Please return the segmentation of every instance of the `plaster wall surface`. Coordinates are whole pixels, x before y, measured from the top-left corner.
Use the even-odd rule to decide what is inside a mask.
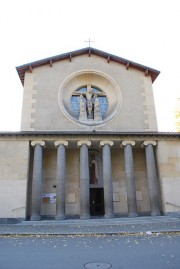
[[[179,141],[173,141],[168,140],[164,141],[158,141],[157,151],[157,155],[158,169],[160,181],[162,200],[163,210],[164,214],[172,213],[173,212],[180,212],[180,198],[179,194],[180,184],[180,145]]]
[[[115,195],[116,199],[114,199],[114,205],[115,213],[120,214],[128,214],[127,201],[126,178],[124,159],[124,154],[123,149],[115,150],[116,149],[112,150],[112,169],[113,187],[113,191]],[[144,149],[140,149],[136,148],[137,149],[133,149],[134,169],[135,175],[136,193],[137,205],[137,209],[138,213],[149,213],[150,211],[150,205],[148,189],[147,182],[146,167]]]
[[[22,120],[21,130],[78,130],[76,131],[94,129],[98,130],[131,131],[157,131],[157,126],[151,79],[151,76],[145,76],[143,72],[130,68],[126,70],[125,66],[111,61],[107,64],[107,60],[98,56],[92,55],[89,58],[87,54],[72,58],[71,63],[68,59],[53,63],[52,67],[46,65],[34,68],[32,73],[26,72],[25,79]],[[70,110],[70,97],[73,91],[86,84],[90,84],[101,88],[107,95],[111,117],[107,121],[95,126],[90,126],[78,123],[68,116],[68,113],[64,113],[65,110]],[[69,83],[67,79],[73,77]],[[64,108],[64,102],[68,107]],[[112,110],[116,107],[116,111]],[[63,100],[61,103],[61,97]]]
[[[150,205],[149,194],[146,169],[145,153],[144,149],[140,148],[136,148],[134,154],[134,166],[135,174],[136,186],[136,190],[137,208],[138,212],[150,212]]]
[[[56,205],[54,201],[54,203],[50,203],[50,199],[43,199],[43,194],[56,194],[56,187],[55,189],[56,183],[56,150],[43,149],[43,170],[42,175],[43,173],[42,186],[42,192],[41,215],[55,215],[56,213]]]
[[[66,215],[79,215],[80,213],[79,187],[79,149],[68,149],[66,152],[66,161],[67,159],[66,168]],[[42,195],[45,194],[56,193],[56,187],[57,183],[56,178],[56,166],[57,168],[56,162],[57,154],[56,149],[50,150],[43,150],[43,184]],[[41,214],[45,216],[56,216],[56,203],[50,203],[50,201],[44,200],[42,198],[41,210]]]
[[[0,141],[0,201],[0,218],[21,218],[25,219],[26,215],[26,203],[27,183],[28,175],[29,153],[29,141],[15,141],[7,140],[5,141]]]

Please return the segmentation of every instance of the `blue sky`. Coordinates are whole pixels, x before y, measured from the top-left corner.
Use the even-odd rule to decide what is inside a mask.
[[[0,32],[1,44],[0,57],[1,61],[0,68],[1,79],[0,88],[0,131],[11,130],[20,130],[20,125],[23,89],[15,68],[16,66],[66,52],[86,47],[88,46],[84,41],[90,38],[95,41],[92,46],[96,48],[119,56],[153,68],[161,71],[161,73],[153,85],[154,96],[158,120],[159,131],[175,131],[174,116],[174,112],[178,97],[180,97],[180,73],[179,69],[180,55],[180,0],[111,0],[93,0],[89,1],[85,0],[53,0],[49,1],[43,0],[33,0],[29,1],[23,0],[8,0],[0,2]]]

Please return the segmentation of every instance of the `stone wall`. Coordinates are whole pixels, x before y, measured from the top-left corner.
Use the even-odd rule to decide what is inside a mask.
[[[7,221],[7,219],[26,219],[26,204],[27,182],[28,177],[29,157],[29,141],[13,141],[9,139],[2,141],[0,139],[0,221]]]
[[[79,150],[75,150],[69,149],[66,153],[67,166],[66,167],[66,214],[74,216],[75,215],[79,215],[80,213],[79,187]],[[56,193],[56,149],[50,150],[43,150],[43,186],[42,195],[45,194]],[[41,215],[52,216],[56,216],[56,204],[50,201],[50,199],[42,199],[41,210]]]
[[[112,152],[112,169],[113,185],[114,201],[114,205],[115,213],[117,214],[124,215],[122,214],[128,215],[127,201],[126,180],[124,160],[124,154],[122,149],[117,150],[113,149]],[[136,188],[137,210],[139,214],[145,214],[150,212],[150,205],[148,189],[147,182],[146,168],[145,159],[144,149],[133,149],[134,166],[135,174]]]
[[[175,141],[167,140],[165,141],[158,141],[157,152],[157,158],[159,175],[160,181],[162,200],[162,205],[163,213],[166,214],[179,214],[180,216],[180,197],[179,193],[180,187],[180,141]]]
[[[26,72],[25,77],[23,105],[21,130],[85,130],[91,130],[92,128],[96,130],[127,131],[157,131],[157,126],[151,77],[145,76],[143,72],[130,68],[127,70],[125,66],[111,61],[108,64],[106,59],[93,55],[89,58],[87,54],[72,58],[71,62],[64,60],[52,64],[52,67],[46,65],[39,67],[33,69],[32,73]],[[70,100],[71,93],[79,87],[89,84],[102,88],[108,96],[109,110],[107,113],[107,121],[102,122],[102,124],[94,126],[89,126],[78,123],[69,117],[66,111],[70,110]]]

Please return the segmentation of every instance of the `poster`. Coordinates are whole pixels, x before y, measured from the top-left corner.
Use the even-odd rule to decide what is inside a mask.
[[[42,197],[43,199],[43,203],[47,203],[54,204],[56,203],[56,193],[43,193]]]

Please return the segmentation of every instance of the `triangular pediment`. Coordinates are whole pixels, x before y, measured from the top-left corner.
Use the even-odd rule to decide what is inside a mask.
[[[91,47],[87,47],[82,49],[65,53],[40,60],[32,62],[16,67],[18,74],[23,85],[24,85],[24,80],[25,72],[28,71],[32,72],[33,68],[35,68],[43,65],[47,65],[47,64],[51,66],[55,62],[61,61],[66,59],[70,61],[74,58],[72,57],[77,57],[83,55],[88,55],[88,57],[91,57],[91,55],[95,55],[106,59],[109,64],[112,60],[113,61],[117,63],[125,65],[126,70],[127,69],[131,68],[139,70],[145,73],[145,75],[150,75],[152,79],[152,83],[156,79],[160,72],[159,71],[143,65],[137,63],[121,57],[102,51]]]

